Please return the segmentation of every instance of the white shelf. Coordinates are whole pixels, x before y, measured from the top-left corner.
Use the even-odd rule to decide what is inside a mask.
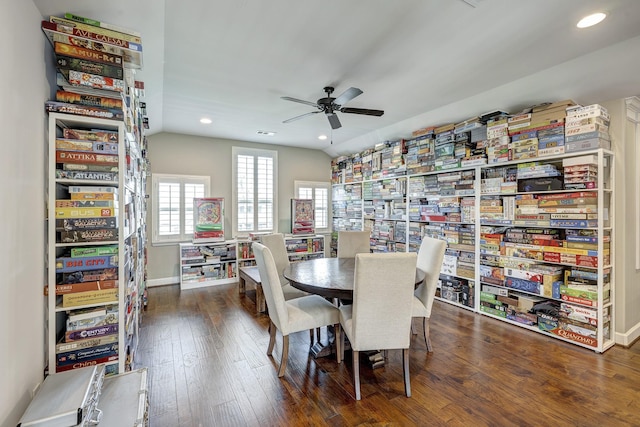
[[[134,352],[135,348],[128,347],[132,341],[126,336],[138,329],[131,325],[131,318],[135,321],[140,318],[136,312],[143,306],[138,300],[141,296],[139,291],[144,281],[143,275],[135,275],[129,278],[129,272],[133,267],[136,271],[145,262],[142,248],[145,244],[144,221],[146,217],[144,195],[132,192],[123,185],[132,168],[131,163],[140,160],[132,156],[129,149],[138,142],[124,143],[125,124],[121,121],[94,118],[58,113],[49,113],[48,141],[49,147],[48,203],[47,260],[47,281],[48,285],[47,312],[47,356],[49,373],[56,373],[56,346],[65,330],[66,312],[111,305],[118,305],[118,332],[119,356],[117,362],[107,363],[117,368],[109,373],[125,372],[130,367],[126,360],[125,354]],[[99,303],[84,304],[72,307],[61,307],[60,296],[54,295],[60,274],[55,271],[55,259],[66,254],[74,247],[92,247],[118,245],[119,262],[117,268],[118,292],[117,300]],[[118,187],[117,209],[118,240],[59,243],[59,233],[56,229],[56,200],[70,199],[67,189],[70,185],[108,187]],[[101,129],[118,132],[118,181],[73,180],[56,178],[56,139],[61,137],[64,128],[79,129]],[[134,220],[137,225],[136,229],[125,227],[130,218]],[[79,233],[84,231],[91,232],[89,228],[85,230],[74,230]],[[135,253],[126,248],[135,248]]]
[[[497,257],[503,259],[519,260],[525,263],[535,261],[529,258],[507,257],[499,254],[486,253],[481,247],[481,227],[512,228],[551,228],[549,223],[517,223],[513,220],[493,220],[481,219],[479,206],[482,198],[553,194],[563,195],[580,192],[597,192],[598,206],[598,226],[578,229],[592,231],[598,238],[598,242],[602,242],[607,234],[613,240],[615,213],[614,214],[613,152],[606,149],[595,149],[557,155],[464,167],[379,178],[364,177],[362,181],[346,183],[333,183],[334,195],[341,197],[346,186],[361,186],[362,223],[366,224],[399,227],[406,226],[406,251],[418,251],[420,237],[416,240],[415,230],[429,230],[428,226],[467,228],[465,239],[473,238],[473,245],[461,247],[451,244],[447,249],[466,256],[463,262],[473,264],[475,271],[474,277],[455,275],[448,276],[463,280],[474,286],[473,295],[473,308],[443,298],[439,300],[484,314],[491,315],[480,310],[480,294],[482,286],[480,279],[480,267],[485,257]],[[597,189],[563,189],[529,192],[518,191],[507,193],[483,193],[481,184],[484,172],[494,169],[509,167],[516,168],[519,164],[532,162],[553,163],[560,166],[563,159],[593,155],[598,159]],[[590,345],[574,340],[543,331],[545,335],[601,352],[613,345],[614,315],[613,305],[615,289],[614,264],[614,252],[610,252],[610,260],[603,260],[604,247],[600,245],[597,265],[580,265],[564,262],[556,262],[538,259],[539,263],[550,266],[567,267],[578,267],[597,272],[611,269],[609,302],[604,301],[605,284],[600,273],[598,281],[599,297],[596,310],[598,319],[597,344]],[[461,210],[462,220],[423,220],[411,219],[417,212],[430,213],[430,208],[418,211],[419,205],[431,205],[446,197],[455,197],[461,199],[473,199],[473,205],[467,209],[467,219]],[[456,194],[441,193],[438,188],[441,182],[437,177],[463,172],[464,180],[469,180],[467,176],[473,175],[472,189],[465,186]],[[390,183],[396,180],[406,180],[405,199],[395,194],[372,195],[363,188],[370,188],[371,184],[383,181]],[[407,219],[376,218],[372,213],[391,200],[406,202]],[[345,199],[334,197],[334,224],[346,224],[353,212],[345,213]],[[387,237],[379,237],[381,251],[394,247],[394,239],[403,234],[392,233]],[[567,230],[575,230],[579,227],[553,226],[563,233]],[[605,310],[610,310],[610,319],[607,323],[603,322]],[[561,297],[545,296],[550,301],[561,301]],[[351,159],[342,157],[340,161],[349,164]],[[521,326],[518,322],[505,319],[505,321]],[[518,290],[504,287],[508,292]],[[366,161],[361,165],[364,172]],[[434,215],[448,215],[443,212]],[[413,178],[416,186],[411,186]],[[443,234],[442,239],[448,240]],[[334,228],[334,233],[340,228]]]
[[[238,249],[236,240],[228,240],[230,241],[199,243],[180,243],[179,248],[180,270],[180,289],[184,290],[233,283],[237,282],[237,253]],[[183,264],[183,260],[206,259],[205,252],[201,252],[201,248],[205,248],[206,252],[214,252],[218,251],[219,255],[209,255],[222,257],[219,261],[207,261]],[[221,272],[224,271],[224,277],[207,277],[202,270],[203,266],[205,268],[215,268]],[[196,278],[189,277],[192,272],[184,270],[199,270],[200,276]],[[222,259],[223,253],[227,256],[232,255],[232,258]]]

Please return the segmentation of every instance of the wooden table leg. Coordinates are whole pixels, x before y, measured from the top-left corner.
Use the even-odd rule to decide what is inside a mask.
[[[262,313],[266,311],[266,304],[261,284],[256,284],[256,309],[257,313]]]
[[[242,295],[246,294],[246,281],[243,275],[241,274],[239,275],[238,286],[239,294]]]

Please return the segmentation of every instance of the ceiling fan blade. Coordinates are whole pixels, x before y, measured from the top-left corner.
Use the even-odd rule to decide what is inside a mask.
[[[296,98],[288,97],[284,96],[286,97],[281,97],[281,99],[294,102],[300,103],[314,107],[318,108],[317,107],[317,104],[314,102],[307,101],[298,99]]]
[[[333,129],[337,129],[341,127],[341,124],[339,119],[337,115],[333,113],[330,113],[326,114],[332,128]]]
[[[297,116],[293,117],[284,121],[283,122],[283,123],[287,123],[298,120],[307,116],[314,114],[320,113],[322,111],[314,111],[312,112],[307,113]]]
[[[382,116],[385,112],[382,110],[362,109],[360,108],[350,108],[344,107],[339,110],[340,112],[347,113],[358,114],[374,116]]]
[[[363,93],[360,89],[353,87],[351,87],[348,89],[336,98],[333,102],[333,103],[341,106]]]

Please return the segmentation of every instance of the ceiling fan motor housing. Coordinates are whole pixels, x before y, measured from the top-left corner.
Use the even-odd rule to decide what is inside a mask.
[[[330,96],[333,92],[335,88],[328,86],[323,89],[327,96],[318,100],[317,103],[319,107],[323,112],[328,113],[334,113],[334,106],[333,102],[336,99]]]

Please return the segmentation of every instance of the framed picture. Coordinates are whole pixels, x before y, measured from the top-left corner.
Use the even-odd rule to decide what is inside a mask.
[[[224,198],[193,198],[194,208],[194,231],[193,242],[198,243],[215,242],[224,241]]]

